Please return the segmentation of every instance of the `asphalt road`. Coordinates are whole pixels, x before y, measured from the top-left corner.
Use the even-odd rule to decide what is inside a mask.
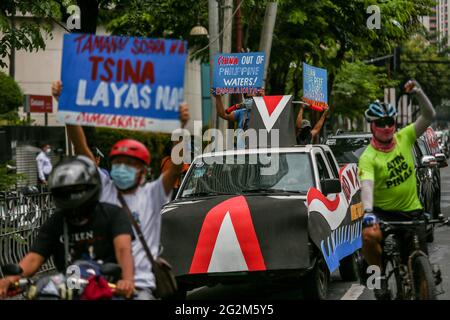
[[[303,294],[301,288],[295,288],[278,285],[257,284],[257,285],[242,284],[240,285],[218,285],[214,287],[204,287],[188,292],[187,300],[224,300],[228,299],[251,300],[272,300],[283,299],[291,300],[302,299]],[[439,292],[443,292],[438,296],[438,300],[450,300],[450,227],[442,227],[435,230],[435,241],[429,246],[430,259],[433,264],[439,265],[442,273],[443,282],[438,288]],[[327,300],[373,300],[375,299],[372,291],[356,282],[343,282],[340,278],[339,272],[336,272],[331,275],[331,280]],[[441,203],[442,213],[449,218],[450,214],[450,166],[441,170],[441,190],[442,194]]]

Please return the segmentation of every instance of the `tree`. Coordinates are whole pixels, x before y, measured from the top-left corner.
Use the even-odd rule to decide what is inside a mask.
[[[350,59],[363,58],[389,54],[397,44],[407,38],[420,27],[418,17],[427,13],[433,2],[429,0],[397,0],[385,1],[378,4],[381,10],[381,29],[372,30],[367,27],[366,23],[369,16],[366,12],[367,7],[375,1],[353,0],[320,0],[316,1],[300,0],[280,0],[269,69],[269,78],[267,91],[277,93],[292,93],[298,96],[301,86],[288,86],[296,91],[286,92],[287,79],[292,68],[292,62],[296,66],[295,71],[297,75],[291,77],[297,81],[301,79],[302,61],[326,68],[329,74],[329,90],[333,88],[334,79],[343,62]],[[246,27],[252,29],[246,33],[257,34],[260,27],[258,23],[250,25],[250,18],[259,19],[260,12],[258,7],[245,6],[243,11]],[[254,51],[257,47],[259,40],[251,37],[244,37],[248,41],[243,45]]]
[[[417,34],[407,41],[402,45],[401,66],[401,71],[398,78],[402,84],[408,79],[413,78],[419,82],[435,107],[442,105],[444,101],[450,99],[450,82],[447,80],[450,79],[450,58],[443,52],[439,52],[440,45],[431,43],[423,35]]]
[[[23,101],[23,96],[19,86],[14,80],[14,79],[2,72],[0,72],[0,121],[2,120],[13,121],[18,119],[18,107],[22,105]]]
[[[335,113],[351,118],[361,116],[362,112],[366,109],[369,103],[377,99],[382,99],[384,93],[383,89],[386,87],[392,87],[396,86],[398,82],[393,80],[389,80],[385,72],[381,69],[375,66],[365,64],[359,61],[353,63],[345,62],[337,74],[331,98],[331,104],[335,106]]]
[[[21,49],[29,51],[45,49],[45,45],[44,36],[47,35],[51,36],[51,26],[48,22],[47,17],[60,17],[60,2],[53,0],[41,0],[37,1],[29,0],[24,0],[20,1],[14,0],[2,0],[0,3],[0,32],[2,36],[0,39],[0,68],[7,66],[6,60],[13,50],[19,50]],[[22,15],[28,14],[34,17],[29,19],[24,20],[17,24],[16,17],[18,13]]]

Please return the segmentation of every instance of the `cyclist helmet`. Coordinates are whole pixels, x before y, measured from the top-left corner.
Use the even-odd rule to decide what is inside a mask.
[[[371,122],[381,118],[390,117],[394,118],[397,114],[396,107],[392,105],[387,103],[383,103],[378,100],[376,100],[376,101],[370,104],[368,108],[365,112],[365,117],[368,122]]]
[[[111,159],[115,157],[120,155],[127,156],[140,160],[147,165],[151,164],[150,163],[150,154],[146,147],[140,142],[132,139],[125,139],[121,140],[114,144],[109,155]]]
[[[72,216],[84,214],[83,210],[75,210],[87,207],[95,203],[99,200],[101,189],[101,180],[96,166],[92,160],[84,156],[68,157],[61,161],[53,170],[49,178],[49,188],[52,194],[56,208],[61,210]]]

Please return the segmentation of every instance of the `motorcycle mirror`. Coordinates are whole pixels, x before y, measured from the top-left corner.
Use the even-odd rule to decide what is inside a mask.
[[[102,275],[107,276],[111,276],[114,278],[120,278],[121,276],[121,272],[122,272],[121,268],[118,264],[114,263],[106,263],[102,265],[101,264],[100,270]]]
[[[2,274],[6,276],[10,276],[21,275],[23,272],[22,268],[17,264],[7,264],[1,267]]]

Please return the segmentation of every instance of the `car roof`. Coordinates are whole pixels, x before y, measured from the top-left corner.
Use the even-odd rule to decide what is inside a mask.
[[[355,132],[353,133],[344,133],[336,135],[329,136],[327,139],[341,139],[358,138],[370,138],[372,137],[372,133],[364,132]]]
[[[308,145],[297,145],[290,147],[266,148],[243,149],[235,150],[236,149],[222,151],[218,152],[213,152],[205,153],[196,157],[194,161],[199,158],[234,155],[256,154],[279,153],[309,153],[313,149],[319,147],[324,148],[329,151],[329,146],[321,144],[314,145],[310,144]]]

